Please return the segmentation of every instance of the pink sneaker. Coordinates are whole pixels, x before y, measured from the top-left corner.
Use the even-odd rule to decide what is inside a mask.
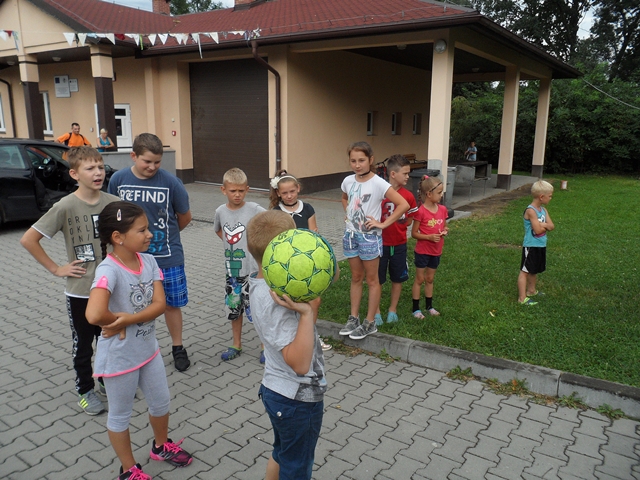
[[[122,466],[120,469],[120,474],[117,480],[152,480],[152,477],[144,473],[141,468],[140,464],[135,464],[135,465],[125,472],[124,472]]]
[[[429,315],[434,316],[438,316],[441,314],[438,311],[433,308],[430,308],[428,311]]]
[[[184,439],[183,439],[176,443],[172,443],[171,439],[169,439],[160,447],[155,447],[155,440],[152,440],[152,446],[150,454],[150,459],[160,461],[165,461],[174,466],[181,467],[189,465],[193,459],[191,455],[180,447],[180,445]]]

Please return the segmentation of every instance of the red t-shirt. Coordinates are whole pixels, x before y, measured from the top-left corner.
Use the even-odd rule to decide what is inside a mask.
[[[443,205],[439,204],[437,213],[432,213],[425,208],[424,205],[420,205],[414,217],[414,222],[419,223],[419,233],[429,235],[442,232],[446,226],[446,221],[448,214],[447,208]],[[444,238],[443,236],[439,242],[435,242],[427,240],[418,240],[415,249],[416,253],[434,256],[440,256],[442,253]]]
[[[403,214],[401,218],[382,231],[383,246],[395,246],[407,243],[407,220],[413,217],[417,210],[417,205],[414,195],[404,187],[400,187],[397,192],[409,203],[409,210]],[[395,204],[385,197],[382,202],[382,207],[381,222],[384,222],[388,217],[392,215],[395,209]]]

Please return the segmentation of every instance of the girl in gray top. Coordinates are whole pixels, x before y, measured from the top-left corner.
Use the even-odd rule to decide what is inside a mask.
[[[166,305],[161,272],[153,256],[139,253],[147,250],[152,237],[148,227],[148,220],[142,208],[134,204],[120,201],[106,206],[99,217],[98,229],[104,261],[97,267],[86,312],[88,322],[102,327],[95,360],[94,376],[103,376],[109,403],[107,426],[110,441],[122,465],[119,480],[136,479],[150,479],[133,457],[129,433],[129,426],[136,389],[140,387],[148,404],[150,421],[154,434],[150,456],[154,460],[166,461],[175,466],[185,466],[191,463],[193,457],[179,446],[182,440],[176,443],[167,438],[170,396],[164,366],[155,335],[155,318],[163,313]],[[113,251],[107,256],[107,244],[113,245]]]

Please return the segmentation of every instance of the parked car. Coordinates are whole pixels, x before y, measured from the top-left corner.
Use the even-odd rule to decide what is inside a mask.
[[[69,147],[49,141],[22,139],[0,139],[0,225],[6,222],[21,220],[36,220],[58,200],[77,189],[77,184],[69,174],[69,165],[64,158]],[[106,176],[102,189],[106,191],[110,177],[116,170],[105,164]]]

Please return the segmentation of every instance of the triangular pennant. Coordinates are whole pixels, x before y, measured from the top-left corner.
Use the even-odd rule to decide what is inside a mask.
[[[165,44],[168,38],[168,34],[158,34],[158,36],[163,45]]]
[[[18,33],[17,31],[13,31],[13,35],[15,43],[15,46],[16,50],[20,50],[19,45],[19,40]]]
[[[107,40],[108,38],[115,46],[115,34],[111,33],[107,33],[106,36]]]
[[[0,38],[5,41],[8,39],[8,35],[6,31],[2,30],[0,30]]]
[[[208,34],[211,36],[212,40],[214,40],[216,44],[219,44],[219,36],[217,32],[212,32]]]
[[[239,31],[231,31],[228,33],[239,35],[244,35],[245,33],[245,31],[241,31],[237,30]]]
[[[69,45],[72,46],[75,39],[76,35],[75,33],[65,32],[63,34],[65,37]]]
[[[261,33],[261,29],[260,28],[256,28],[258,29],[253,30],[252,35],[253,33],[253,37],[251,38],[259,38]]]
[[[114,33],[114,37],[118,39],[119,40],[124,41],[126,39],[125,35],[120,33],[116,33],[115,35]]]
[[[86,33],[77,33],[80,46],[84,46],[86,41],[87,35]]]
[[[125,35],[135,41],[136,45],[139,46],[140,39],[140,35],[138,34],[130,33],[125,34]]]
[[[157,36],[157,34],[150,34],[149,33],[148,38],[152,46],[155,45],[156,40]]]
[[[191,35],[194,40],[198,45],[200,57],[202,60],[202,52],[200,38],[200,34],[198,33],[192,33]]]

